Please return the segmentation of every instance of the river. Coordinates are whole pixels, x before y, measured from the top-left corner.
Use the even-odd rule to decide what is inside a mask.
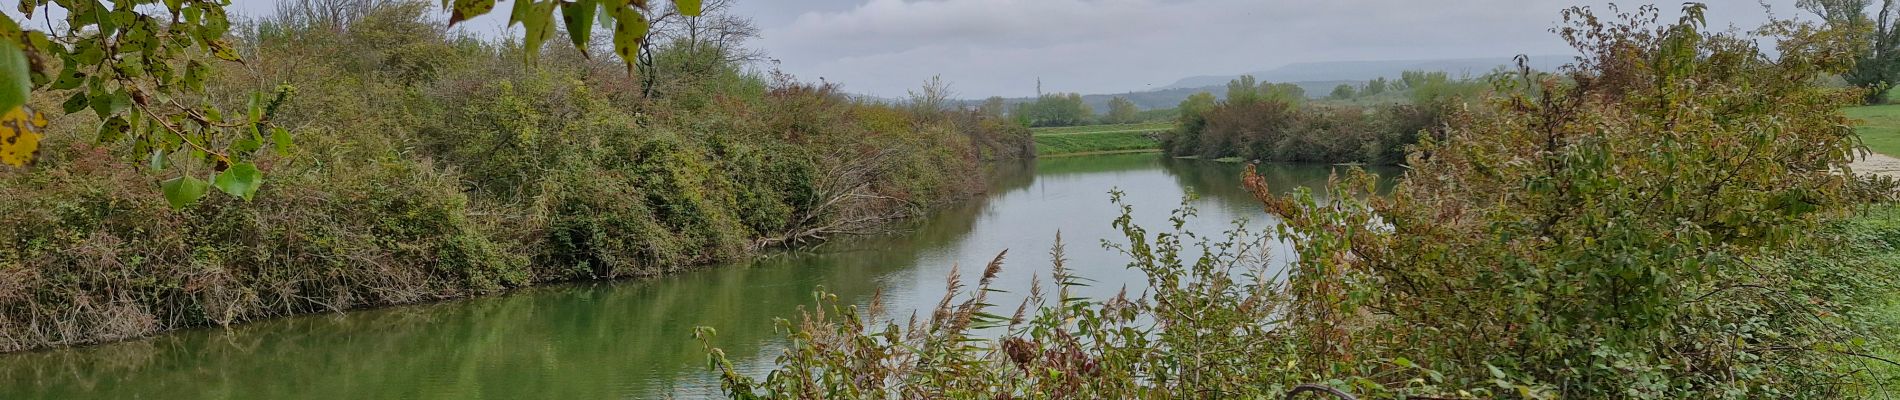
[[[1239,185],[1239,164],[1167,159],[1151,154],[1055,158],[1000,168],[987,195],[931,213],[888,234],[840,240],[809,250],[778,254],[742,263],[640,281],[582,283],[531,288],[485,298],[269,320],[231,327],[181,331],[146,339],[95,346],[0,355],[0,399],[520,399],[699,398],[719,395],[702,349],[690,334],[699,325],[718,330],[716,344],[754,373],[767,369],[781,347],[774,318],[792,318],[820,286],[848,301],[867,304],[877,292],[899,317],[936,306],[953,265],[973,275],[1001,251],[1010,250],[999,287],[1014,293],[1025,293],[1032,277],[1048,278],[1050,249],[1061,232],[1072,270],[1096,282],[1081,294],[1101,299],[1125,288],[1139,294],[1144,280],[1118,253],[1102,248],[1103,240],[1124,241],[1110,223],[1119,213],[1107,193],[1121,189],[1138,222],[1158,232],[1187,192],[1199,193],[1190,230],[1213,235],[1232,228],[1237,219],[1261,229],[1274,223]],[[1264,165],[1260,169],[1275,189],[1323,186],[1334,166]],[[1273,256],[1285,255],[1284,245],[1269,244]]]

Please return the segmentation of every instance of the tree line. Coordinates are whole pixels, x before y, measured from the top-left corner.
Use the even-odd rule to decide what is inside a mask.
[[[1448,111],[1486,90],[1486,78],[1453,79],[1445,72],[1406,72],[1394,86],[1382,78],[1367,84],[1383,94],[1387,90],[1403,91],[1406,96],[1400,101],[1367,106],[1309,101],[1297,85],[1258,82],[1249,75],[1230,82],[1224,100],[1204,91],[1180,103],[1176,131],[1162,143],[1167,154],[1211,159],[1234,158],[1259,161],[1388,164],[1402,163],[1409,147],[1440,128]]]

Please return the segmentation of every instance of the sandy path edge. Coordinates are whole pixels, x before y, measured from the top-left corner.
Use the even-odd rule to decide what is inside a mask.
[[[1891,177],[1900,178],[1900,158],[1897,158],[1882,154],[1869,152],[1859,160],[1849,165],[1856,174],[1876,174]]]

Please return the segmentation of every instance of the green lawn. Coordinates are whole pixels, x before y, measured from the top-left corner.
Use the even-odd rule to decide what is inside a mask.
[[[1855,246],[1844,246],[1835,254],[1844,256],[1843,262],[1861,265],[1884,267],[1887,274],[1899,270],[1895,265],[1900,263],[1900,250],[1893,247],[1900,242],[1900,207],[1889,205],[1876,205],[1857,213],[1846,221],[1846,231],[1869,244],[1857,247],[1864,250],[1856,251]],[[1900,360],[1900,334],[1900,309],[1900,292],[1889,292],[1885,300],[1874,299],[1873,312],[1868,317],[1876,320],[1871,326],[1878,327],[1869,343],[1872,347],[1867,349],[1875,355],[1886,360]],[[1885,390],[1890,394],[1900,394],[1900,366],[1865,358],[1854,358],[1890,386]],[[1890,125],[1888,130],[1890,142],[1894,131]]]
[[[1034,129],[1034,137],[1037,143],[1037,155],[1042,156],[1051,156],[1151,151],[1160,150],[1159,133],[1172,129],[1172,123],[1150,123],[1146,124],[1114,125],[1104,125]]]
[[[1160,142],[1148,134],[1139,132],[1120,132],[1118,133],[1092,133],[1045,135],[1039,135],[1035,137],[1037,144],[1037,155],[1042,156],[1071,155],[1160,150]]]
[[[1875,152],[1892,156],[1900,157],[1900,105],[1882,105],[1878,106],[1855,107],[1846,109],[1844,114],[1853,119],[1860,120],[1858,129],[1866,145]]]

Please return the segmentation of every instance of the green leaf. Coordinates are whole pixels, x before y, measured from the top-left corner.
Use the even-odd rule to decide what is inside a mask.
[[[248,109],[247,122],[251,124],[255,124],[261,121],[264,113],[262,95],[261,93],[252,93],[248,105]]]
[[[523,22],[525,18],[533,9],[534,2],[529,0],[514,0],[514,5],[510,14],[508,26],[512,26],[519,23]]]
[[[114,116],[102,123],[97,134],[96,143],[104,145],[116,143],[124,138],[126,133],[130,130],[131,126],[129,122],[124,118],[119,116]]]
[[[65,48],[52,42],[45,33],[37,31],[25,31],[20,38],[24,44],[23,53],[38,55],[43,57],[52,54],[56,54]],[[52,65],[44,62],[36,63],[34,59],[29,58],[29,68],[31,75],[30,85],[35,88],[47,85],[59,77],[52,69]]]
[[[180,209],[193,204],[204,197],[208,192],[209,186],[206,181],[190,176],[182,176],[162,182],[161,187],[166,199],[174,209]]]
[[[184,78],[184,82],[187,88],[196,91],[203,91],[205,87],[204,85],[209,76],[208,66],[201,62],[194,60],[187,64]]]
[[[551,37],[554,29],[551,19],[555,3],[551,2],[542,3],[538,1],[522,20],[526,29],[524,41],[524,50],[527,62],[533,65],[538,59],[540,49],[547,39]]]
[[[288,155],[293,145],[293,140],[290,134],[286,129],[279,127],[272,127],[272,139],[275,151],[280,155]]]
[[[702,12],[702,0],[674,0],[674,4],[677,10],[682,14],[688,16],[700,16]]]
[[[75,69],[76,62],[67,62],[66,68],[54,82],[52,88],[58,90],[65,90],[77,88],[85,82],[86,74]]]
[[[100,119],[105,119],[117,114],[130,106],[131,102],[130,96],[121,90],[110,93],[95,93],[89,100],[91,106]]]
[[[85,92],[75,92],[62,106],[63,110],[68,114],[76,113],[85,110],[90,104],[90,99]]]
[[[149,159],[149,165],[152,170],[157,171],[161,171],[166,168],[168,156],[165,151],[158,149],[153,149],[150,154]]]
[[[83,41],[76,45],[71,53],[72,59],[68,62],[75,61],[82,65],[95,65],[104,62],[105,54],[103,49],[96,41]]]
[[[241,198],[247,201],[252,200],[262,183],[262,174],[253,164],[240,162],[214,177],[214,185],[222,191],[233,196]]]
[[[232,142],[230,146],[230,152],[234,155],[247,155],[252,153],[261,148],[262,144],[259,140],[247,136]]]
[[[7,39],[0,39],[0,113],[25,105],[31,90],[28,62],[25,53],[18,45]]]
[[[596,0],[579,0],[569,3],[561,3],[561,11],[567,30],[574,45],[585,56],[589,56],[587,51],[593,28],[594,19],[600,7]]]
[[[39,0],[21,0],[18,6],[18,11],[27,19],[33,18],[35,10],[39,3]]]

